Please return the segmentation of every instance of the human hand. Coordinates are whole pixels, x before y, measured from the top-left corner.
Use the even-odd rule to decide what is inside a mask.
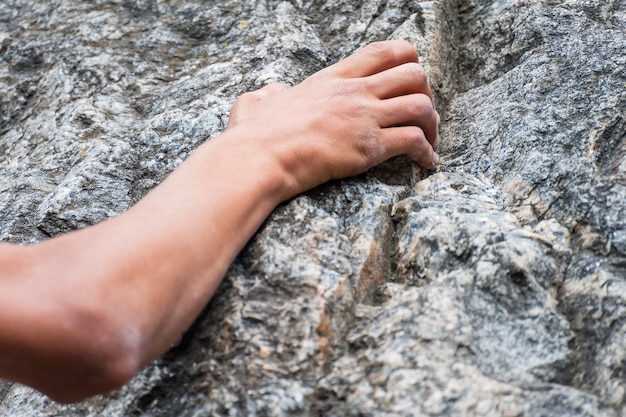
[[[402,41],[387,41],[368,45],[347,58],[313,75],[297,86],[289,89],[280,84],[273,84],[255,92],[243,95],[234,105],[229,124],[230,129],[239,131],[249,147],[274,158],[288,180],[291,196],[329,180],[358,174],[394,156],[405,154],[425,168],[434,168],[439,158],[432,148],[438,141],[439,117],[433,106],[432,95],[424,70],[418,63],[417,53],[409,43]],[[244,130],[255,135],[246,134]]]

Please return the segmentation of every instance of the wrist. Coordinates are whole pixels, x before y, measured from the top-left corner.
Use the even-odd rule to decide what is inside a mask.
[[[225,168],[233,175],[230,179],[232,185],[243,189],[255,190],[259,201],[268,204],[273,208],[303,191],[289,165],[285,163],[285,157],[281,151],[280,147],[266,145],[273,142],[264,140],[261,133],[251,134],[249,129],[238,129],[236,127],[229,130],[218,137],[203,145],[207,149],[197,149],[202,153],[206,153],[207,157],[217,157],[224,162]]]

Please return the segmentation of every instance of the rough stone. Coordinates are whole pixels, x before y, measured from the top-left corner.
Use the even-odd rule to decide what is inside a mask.
[[[200,144],[224,130],[230,105],[239,94],[275,81],[292,84],[370,41],[392,38],[409,39],[421,52],[442,116],[441,166],[428,173],[399,157],[359,177],[324,185],[278,207],[234,263],[217,295],[179,344],[119,391],[75,405],[61,406],[22,386],[0,382],[0,414],[16,416],[88,415],[203,416],[622,416],[626,414],[626,3],[621,0],[591,1],[465,0],[450,1],[378,0],[226,0],[221,2],[140,0],[78,1],[5,0],[0,6],[0,241],[33,243],[120,214],[164,178]]]

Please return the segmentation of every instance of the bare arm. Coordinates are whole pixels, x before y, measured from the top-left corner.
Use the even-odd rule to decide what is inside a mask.
[[[273,86],[242,98],[234,107],[249,107],[248,111],[233,114],[234,126],[225,133],[200,147],[179,169],[129,211],[107,222],[29,247],[0,246],[0,377],[28,384],[65,403],[119,387],[147,363],[162,354],[181,336],[211,297],[233,259],[273,209],[284,200],[331,179],[357,174],[395,155],[407,154],[426,168],[434,167],[438,159],[431,146],[437,141],[438,114],[434,111],[428,85],[413,48],[403,41],[374,44],[288,90]],[[253,106],[264,95],[262,106]]]

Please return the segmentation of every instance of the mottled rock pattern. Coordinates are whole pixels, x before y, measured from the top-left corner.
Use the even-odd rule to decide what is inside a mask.
[[[443,116],[440,168],[426,173],[400,157],[360,177],[324,185],[278,208],[233,265],[219,293],[181,343],[118,392],[64,408],[23,387],[0,382],[0,415],[289,416],[625,416],[626,398],[626,3],[621,0],[592,1],[510,0],[422,1],[403,0],[179,1],[142,0],[72,1],[5,0],[0,6],[0,239],[9,242],[34,242],[106,219],[125,210],[174,169],[197,145],[224,130],[230,103],[241,93],[274,81],[294,83],[373,39],[406,38],[419,47]]]

